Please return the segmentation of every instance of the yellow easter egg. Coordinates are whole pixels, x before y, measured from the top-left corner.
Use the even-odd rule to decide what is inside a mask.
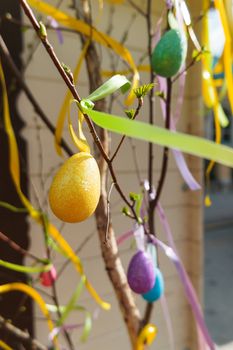
[[[97,163],[93,156],[85,152],[80,152],[67,159],[56,174],[52,182],[49,193],[49,200],[50,206],[54,214],[62,221],[72,223],[84,221],[86,219],[94,212],[99,201],[100,193],[100,175]]]

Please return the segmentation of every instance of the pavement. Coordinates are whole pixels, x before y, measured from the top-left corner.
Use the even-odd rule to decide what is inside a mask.
[[[233,350],[233,190],[230,190],[218,192],[211,194],[212,206],[209,208],[205,208],[205,232],[204,241],[205,259],[204,264],[205,268],[204,275],[204,283],[205,291],[204,295],[205,309],[205,318],[211,335],[215,343],[219,346],[217,350]]]
[[[229,226],[233,225],[233,189],[229,188],[231,189],[227,189],[209,194],[212,202],[212,206],[208,208],[205,208],[204,214],[205,220],[205,226],[207,230],[218,227]]]

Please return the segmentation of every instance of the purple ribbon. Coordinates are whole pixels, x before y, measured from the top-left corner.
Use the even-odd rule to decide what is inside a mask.
[[[201,332],[206,342],[211,350],[215,350],[215,346],[210,336],[202,314],[201,308],[197,298],[196,294],[189,277],[185,270],[183,264],[173,249],[162,242],[155,237],[151,235],[150,238],[153,243],[161,248],[165,253],[173,262],[177,270],[179,276],[184,288],[185,293],[193,312],[195,318]]]
[[[178,255],[171,230],[163,209],[160,203],[158,203],[157,209],[160,220],[164,228],[170,246],[166,246],[163,242],[158,241],[154,236],[151,236],[152,241],[160,246],[165,252],[168,257],[172,260],[175,265],[181,281],[184,287],[185,293],[188,300],[192,309],[197,325],[197,327],[202,335],[203,339],[208,345],[211,350],[215,350],[214,344],[210,336],[202,314],[201,307],[198,300],[197,296],[189,277],[185,270],[185,269]],[[200,341],[200,335],[199,338]]]
[[[170,346],[171,350],[175,350],[174,334],[172,324],[170,315],[167,302],[165,295],[162,295],[160,299],[161,304],[165,320],[167,328],[169,339]],[[200,348],[199,350],[201,350]]]
[[[183,155],[181,151],[172,148],[172,152],[176,162],[178,168],[185,182],[189,188],[193,191],[195,191],[201,189],[201,187],[197,181],[196,181],[188,168],[187,164]],[[166,79],[158,76],[157,78],[159,83],[159,87],[160,91],[166,91]],[[163,118],[165,119],[166,112],[165,109],[166,107],[164,101],[160,98],[160,102]],[[171,130],[176,131],[176,124],[171,114]],[[178,117],[176,117],[176,122],[178,119]]]
[[[56,30],[56,33],[58,38],[58,42],[62,45],[64,41],[62,32],[59,28],[58,22],[53,18],[50,16],[47,17],[47,18],[49,22],[50,26]]]

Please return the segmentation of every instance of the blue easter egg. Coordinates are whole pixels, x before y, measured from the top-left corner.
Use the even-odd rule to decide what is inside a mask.
[[[148,302],[152,303],[156,301],[163,295],[164,291],[164,281],[163,276],[161,272],[157,267],[156,269],[156,276],[154,285],[152,289],[151,290],[144,294],[142,294],[143,299],[144,299]]]

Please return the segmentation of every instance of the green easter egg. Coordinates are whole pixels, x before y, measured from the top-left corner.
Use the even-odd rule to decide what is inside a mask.
[[[173,76],[178,73],[185,59],[187,50],[186,47],[186,39],[179,31],[174,29],[171,29],[163,35],[158,43],[154,49],[152,56],[152,67],[155,73],[161,76],[168,78]]]

